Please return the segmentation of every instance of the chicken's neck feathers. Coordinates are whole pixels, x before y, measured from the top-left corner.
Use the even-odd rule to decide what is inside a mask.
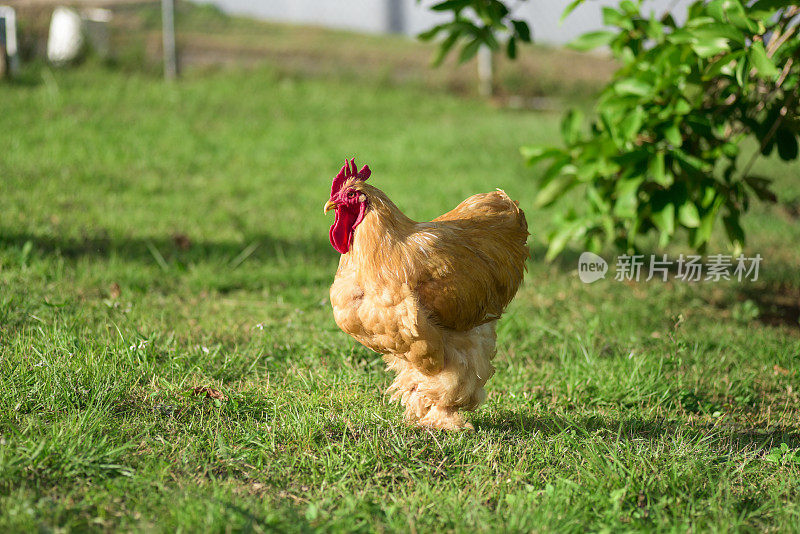
[[[415,233],[419,224],[409,218],[379,189],[363,184],[360,189],[367,197],[369,205],[367,213],[362,221],[354,230],[353,244],[348,255],[348,261],[353,262],[362,279],[389,281],[404,283],[410,282],[413,277],[412,267],[414,262],[413,255],[414,242],[411,238]]]

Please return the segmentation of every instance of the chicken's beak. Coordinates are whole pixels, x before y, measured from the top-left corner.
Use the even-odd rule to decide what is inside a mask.
[[[329,199],[324,206],[324,212],[325,214],[332,209],[336,209],[337,205],[334,201],[330,200]]]

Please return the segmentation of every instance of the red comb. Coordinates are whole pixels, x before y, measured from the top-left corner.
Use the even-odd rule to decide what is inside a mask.
[[[359,180],[364,181],[370,177],[371,172],[368,166],[365,164],[359,172],[353,158],[348,161],[346,158],[344,165],[334,179],[332,183],[331,196],[335,195],[339,191],[346,180],[353,177]]]

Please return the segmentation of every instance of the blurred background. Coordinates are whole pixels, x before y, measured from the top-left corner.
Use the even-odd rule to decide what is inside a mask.
[[[436,2],[411,0],[363,0],[348,2],[337,0],[219,0],[191,2],[166,2],[173,11],[177,69],[237,64],[270,63],[302,72],[362,70],[375,71],[389,80],[415,81],[460,92],[472,92],[477,89],[475,64],[430,71],[431,47],[414,42],[413,36],[447,19],[448,15],[429,9]],[[163,8],[161,1],[113,0],[85,0],[66,2],[50,0],[18,0],[7,3],[2,41],[12,70],[17,70],[23,63],[48,58],[48,39],[56,62],[78,61],[92,55],[119,67],[155,72],[161,69],[164,61]],[[579,6],[564,24],[561,19],[568,0],[520,2],[514,9],[514,16],[529,23],[537,49],[536,53],[524,55],[518,65],[495,58],[493,85],[494,93],[538,96],[558,94],[563,96],[589,91],[607,78],[613,66],[603,60],[547,49],[566,44],[577,36],[602,27],[601,7],[615,4],[610,0],[592,2]],[[688,0],[654,0],[646,3],[653,13],[673,12],[677,19],[683,18]],[[78,31],[83,35],[79,41],[68,37]],[[569,76],[564,77],[564,61],[569,62]],[[374,38],[387,35],[396,35],[392,40]],[[66,48],[64,58],[59,57],[59,48]],[[336,30],[360,33],[351,36]]]

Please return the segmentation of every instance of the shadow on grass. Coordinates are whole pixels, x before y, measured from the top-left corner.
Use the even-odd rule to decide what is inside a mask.
[[[106,233],[87,234],[79,238],[4,231],[0,230],[0,246],[31,250],[28,254],[53,255],[69,259],[78,259],[86,257],[99,259],[115,257],[128,261],[159,265],[166,269],[204,262],[225,263],[234,268],[247,261],[262,261],[289,260],[293,263],[303,259],[318,263],[330,263],[337,255],[328,242],[327,236],[306,240],[289,240],[264,233],[248,234],[240,241],[229,240],[211,241],[194,241],[187,235],[178,233],[150,238],[126,238],[111,236]]]
[[[688,282],[677,278],[679,273],[677,259],[674,255],[667,255],[667,259],[672,262],[667,268],[669,284],[685,284],[697,290],[697,294],[703,297],[708,304],[723,309],[729,308],[738,302],[751,301],[758,307],[757,321],[767,326],[786,327],[800,331],[800,280],[796,277],[797,268],[788,262],[774,261],[769,263],[769,270],[761,269],[756,282],[746,276],[737,282],[733,272],[736,266],[735,262],[729,271],[733,285],[727,285],[723,297],[711,295],[709,291],[716,282],[705,280],[710,264],[707,262],[700,264],[701,274],[699,281]],[[605,278],[608,283],[635,284],[646,290],[652,284],[663,283],[658,274],[650,282],[646,282],[651,256],[659,260],[663,257],[664,252],[643,251],[638,253],[644,257],[639,282],[615,282],[615,271],[616,259],[624,253],[606,252],[599,255],[608,262],[608,272]],[[580,250],[567,248],[551,263],[562,272],[571,273],[577,278],[578,261],[581,254]],[[529,248],[534,261],[543,262],[547,248],[539,243]]]
[[[577,271],[578,265],[578,260],[582,251],[570,248],[566,248],[561,254],[552,260],[551,264],[563,272]],[[529,237],[529,249],[531,261],[544,263],[547,251],[547,247],[541,240]]]
[[[276,516],[276,510],[271,510],[272,516],[268,517],[258,514],[253,510],[246,508],[245,505],[234,502],[231,500],[219,500],[219,504],[232,514],[241,518],[245,524],[236,525],[236,530],[247,532],[261,531],[276,532],[282,531],[280,522]],[[281,515],[286,516],[282,519],[289,522],[300,532],[312,532],[311,526],[307,519],[299,514],[296,508],[287,505],[279,506]],[[277,494],[286,493],[277,485],[271,488],[273,492]]]
[[[739,293],[739,301],[751,300],[757,305],[759,312],[757,319],[761,323],[772,326],[784,326],[796,329],[800,328],[800,289],[780,284],[770,284],[759,287],[745,287]]]
[[[472,418],[477,430],[496,430],[511,436],[523,437],[539,433],[550,436],[573,431],[577,437],[599,433],[611,440],[651,440],[685,433],[698,440],[710,440],[739,451],[749,450],[768,449],[785,443],[792,448],[800,447],[800,429],[793,427],[754,427],[750,428],[718,426],[711,424],[691,424],[682,422],[656,419],[648,420],[636,417],[625,419],[616,419],[597,416],[580,416],[570,419],[558,416],[549,416],[539,417],[505,410],[494,414],[478,414]]]
[[[739,313],[739,320],[744,323],[751,321],[767,326],[787,329],[794,335],[800,334],[800,289],[790,283],[782,281],[760,281],[757,283],[736,287],[725,293],[706,293],[704,299],[707,304],[719,310],[734,313]],[[749,309],[745,306],[752,305]]]

